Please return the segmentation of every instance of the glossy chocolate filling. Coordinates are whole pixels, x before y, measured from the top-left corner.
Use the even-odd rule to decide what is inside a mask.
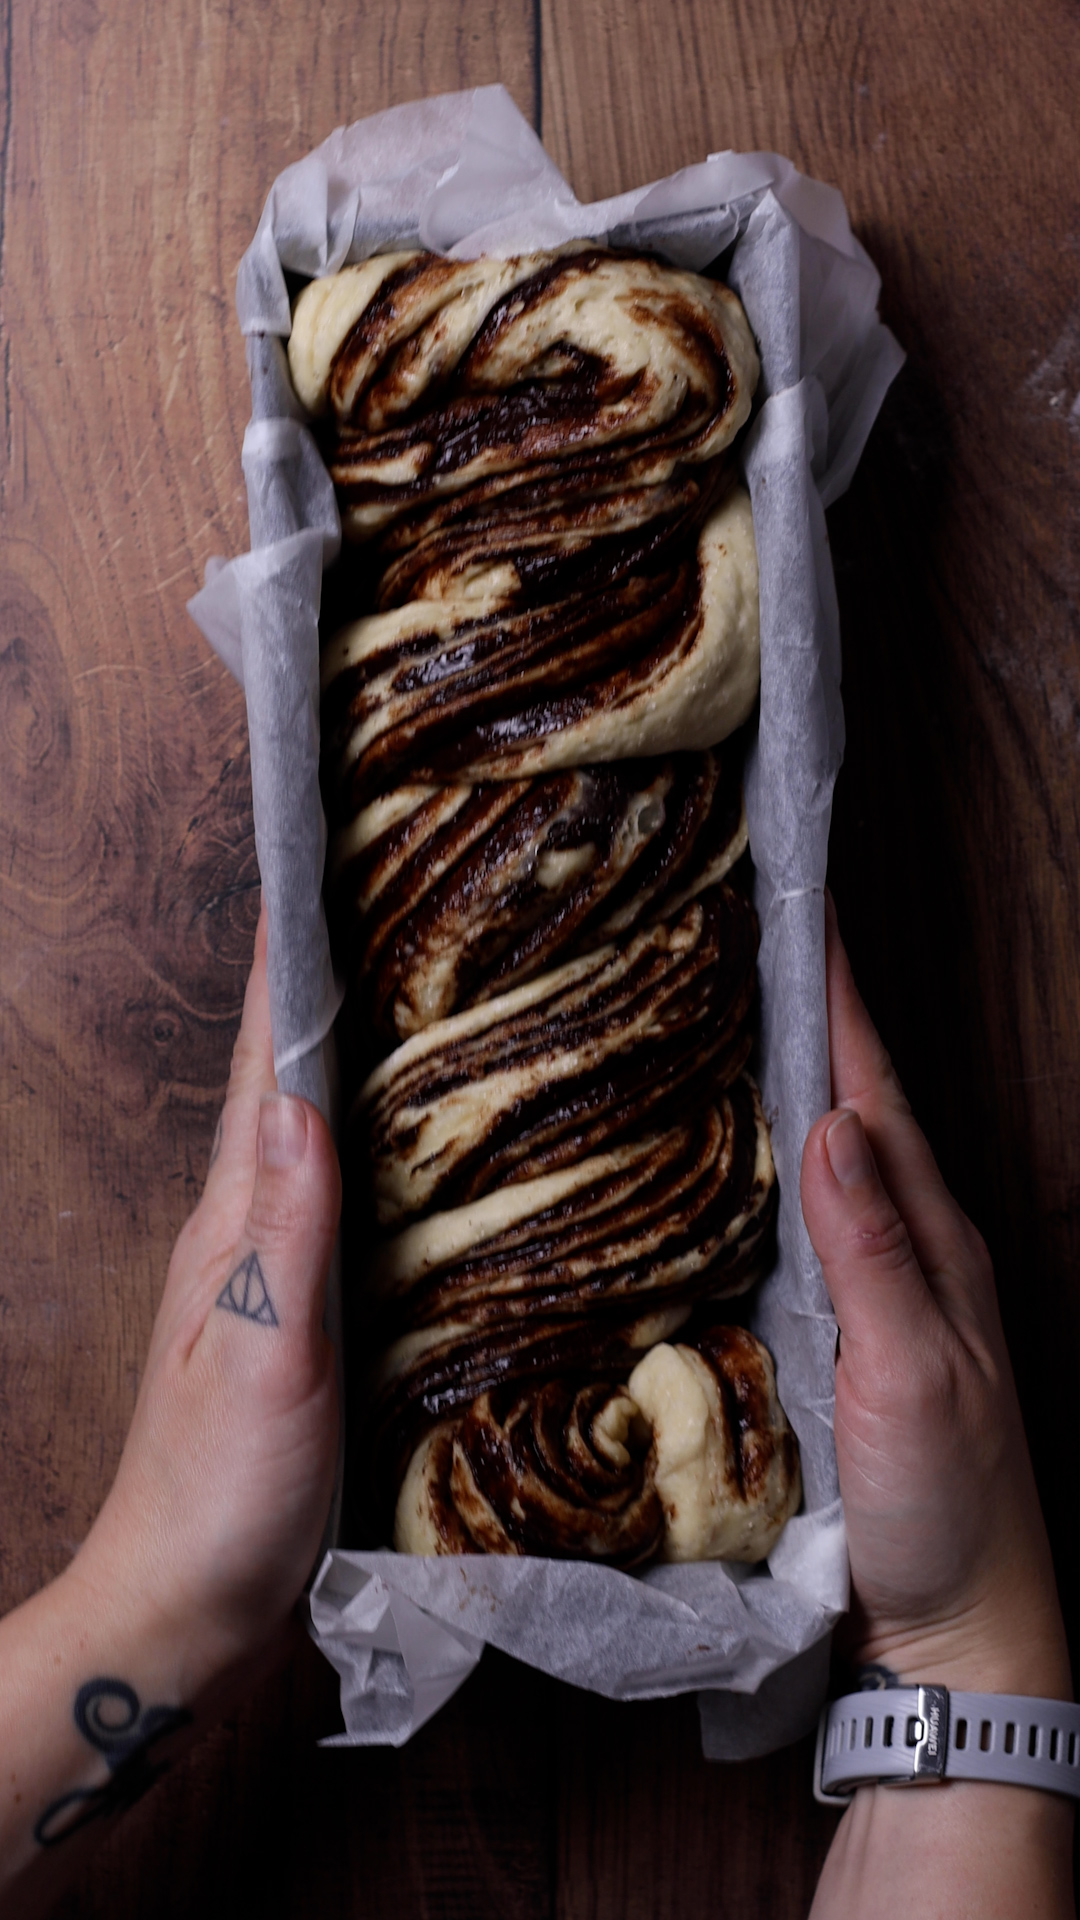
[[[372,1382],[367,1395],[367,1420],[352,1435],[353,1479],[367,1508],[369,1525],[388,1534],[393,1504],[412,1452],[421,1438],[442,1422],[456,1423],[483,1393],[509,1386],[536,1385],[552,1381],[625,1380],[648,1345],[676,1330],[682,1316],[677,1311],[658,1323],[656,1317],[593,1326],[579,1318],[503,1324],[484,1338],[467,1339],[454,1332],[413,1364],[398,1367],[391,1352],[380,1377]]]
[[[574,593],[603,593],[622,575],[655,569],[665,551],[699,533],[705,517],[733,481],[732,468],[722,459],[700,469],[681,471],[666,483],[597,493],[575,472],[561,472],[544,483],[517,479],[490,492],[482,487],[394,524],[375,547],[384,564],[374,601],[377,612],[450,592],[481,569],[509,562],[515,575],[512,597],[516,604],[543,603]]]

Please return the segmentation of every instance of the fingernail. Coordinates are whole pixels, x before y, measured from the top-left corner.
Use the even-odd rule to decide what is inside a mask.
[[[838,1183],[845,1188],[853,1188],[866,1182],[873,1174],[873,1163],[865,1133],[858,1115],[850,1110],[842,1113],[829,1127],[826,1134],[826,1148],[831,1169]]]
[[[303,1103],[291,1096],[280,1094],[263,1096],[260,1105],[258,1145],[260,1164],[275,1170],[285,1170],[298,1164],[304,1156],[307,1140],[307,1123]]]

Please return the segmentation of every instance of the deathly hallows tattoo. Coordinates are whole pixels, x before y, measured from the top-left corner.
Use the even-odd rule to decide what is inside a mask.
[[[257,1252],[251,1251],[231,1275],[216,1301],[217,1307],[251,1321],[260,1326],[278,1327],[279,1321],[271,1300]]]
[[[72,1790],[50,1804],[34,1826],[34,1837],[41,1847],[54,1846],[97,1818],[132,1805],[166,1770],[166,1763],[150,1761],[149,1747],[193,1720],[186,1709],[158,1705],[143,1709],[135,1690],[123,1680],[101,1676],[84,1684],[77,1694],[73,1709],[77,1729],[105,1758],[110,1778],[98,1788]]]

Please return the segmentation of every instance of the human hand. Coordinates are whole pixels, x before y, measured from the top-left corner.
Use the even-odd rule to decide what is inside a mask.
[[[884,1664],[904,1679],[971,1689],[1071,1698],[1069,1663],[1053,1572],[985,1244],[948,1192],[855,986],[830,898],[827,902],[828,1001],[834,1109],[813,1127],[801,1166],[803,1211],[839,1323],[835,1431],[852,1573],[852,1658]]]
[[[202,1201],[178,1237],[155,1326],[136,1409],[113,1489],[64,1580],[86,1588],[89,1607],[126,1605],[137,1640],[169,1641],[173,1697],[187,1702],[232,1668],[260,1654],[278,1635],[314,1562],[328,1512],[337,1454],[338,1412],[333,1350],[323,1328],[326,1277],[340,1210],[340,1175],[327,1124],[308,1102],[276,1094],[266,974],[266,915],[262,913],[229,1084]]]

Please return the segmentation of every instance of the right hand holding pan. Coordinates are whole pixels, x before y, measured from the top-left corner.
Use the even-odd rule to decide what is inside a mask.
[[[999,1315],[990,1257],[979,1235],[949,1194],[854,984],[831,900],[827,897],[828,1008],[834,1109],[819,1121],[808,1137],[802,1165],[802,1208],[840,1327],[836,1377],[836,1444],[852,1571],[852,1655],[856,1662],[880,1662],[906,1681],[1071,1699],[1068,1656],[1050,1556]]]

